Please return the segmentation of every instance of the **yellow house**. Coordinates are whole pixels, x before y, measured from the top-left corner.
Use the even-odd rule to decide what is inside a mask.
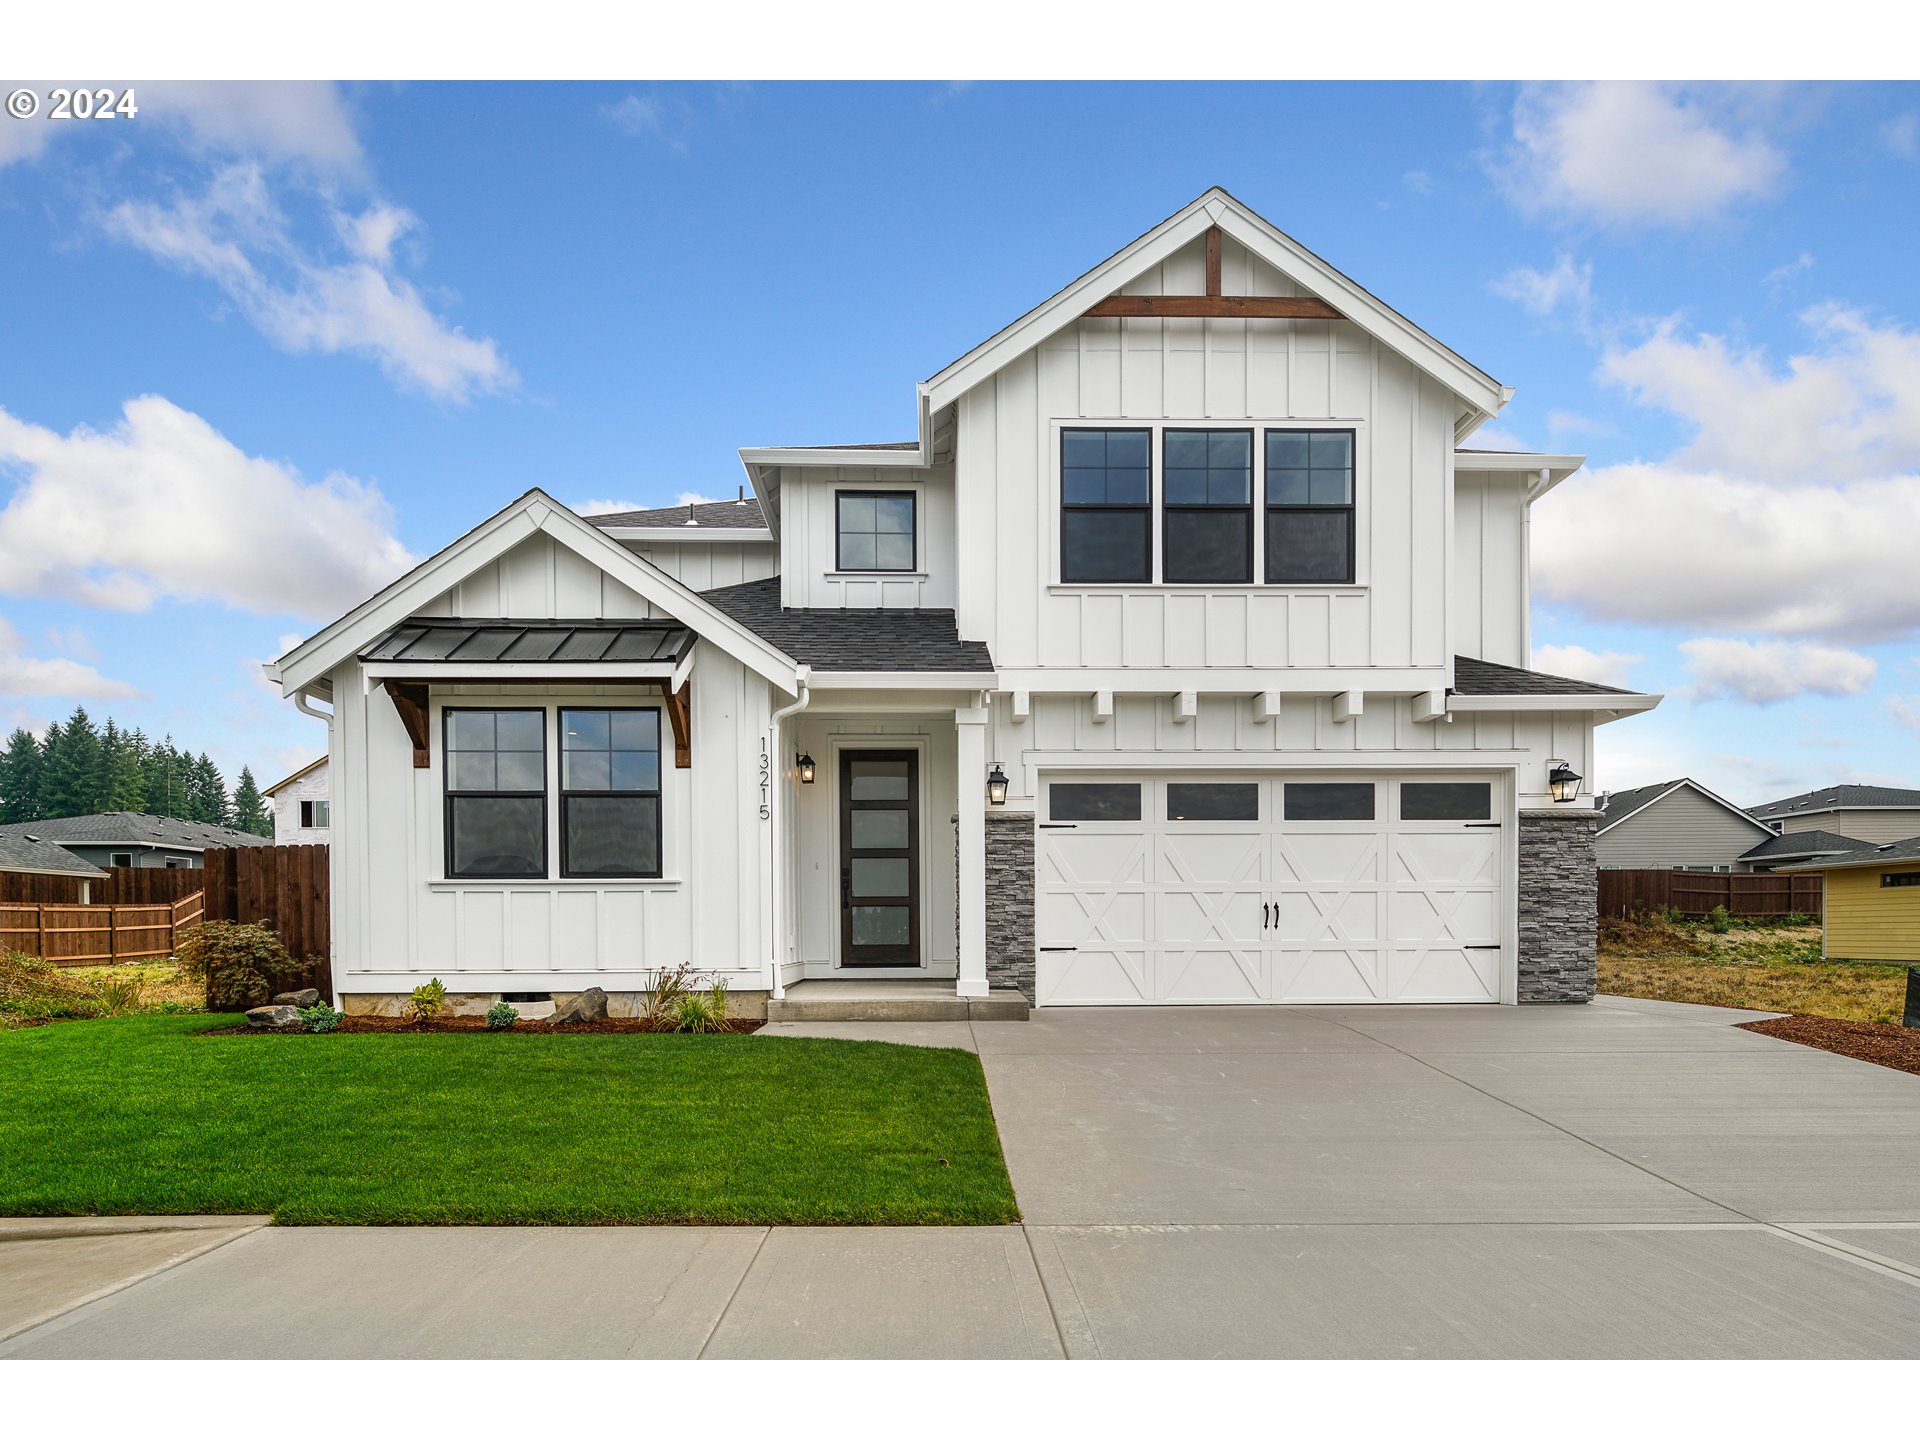
[[[1824,877],[1824,952],[1828,959],[1920,964],[1920,837],[1890,844],[1867,846],[1825,859],[1782,869],[1822,872]]]

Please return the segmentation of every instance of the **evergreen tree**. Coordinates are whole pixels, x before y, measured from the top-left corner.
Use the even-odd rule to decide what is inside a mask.
[[[102,750],[99,732],[83,706],[78,706],[63,727],[50,726],[43,754],[45,763],[40,818],[58,818],[96,813],[101,792],[101,770]]]
[[[160,743],[150,745],[142,760],[142,786],[146,813],[181,818],[186,814],[186,777],[184,760],[168,734]]]
[[[41,786],[42,756],[40,745],[24,727],[15,730],[9,738],[4,752],[0,752],[0,823],[18,823],[40,818],[39,797]]]
[[[186,818],[208,824],[223,825],[228,823],[229,804],[224,778],[205,752],[188,760],[188,793]]]
[[[274,833],[271,816],[258,788],[250,767],[243,766],[232,797],[232,822],[234,827],[255,835],[270,836]]]
[[[144,804],[138,750],[131,735],[121,730],[110,717],[101,730],[102,751],[100,785],[97,806],[98,811],[141,811]]]

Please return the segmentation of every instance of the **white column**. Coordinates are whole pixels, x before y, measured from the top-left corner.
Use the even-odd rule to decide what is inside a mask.
[[[985,946],[985,847],[986,709],[982,708],[956,709],[958,850],[957,892],[959,905],[957,994],[985,997],[988,993]]]

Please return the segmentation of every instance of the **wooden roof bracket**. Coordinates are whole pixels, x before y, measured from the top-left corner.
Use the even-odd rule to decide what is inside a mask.
[[[690,694],[691,682],[689,678],[677,686],[662,686],[665,696],[665,708],[673,731],[675,750],[675,767],[681,769],[691,768],[690,727]]]
[[[414,768],[424,769],[430,767],[430,729],[428,719],[428,688],[426,683],[388,679],[382,682],[412,743]]]
[[[1340,310],[1315,297],[1230,296],[1222,294],[1222,233],[1217,225],[1205,231],[1205,294],[1201,296],[1157,295],[1111,295],[1083,312],[1090,318],[1204,318],[1343,319]]]

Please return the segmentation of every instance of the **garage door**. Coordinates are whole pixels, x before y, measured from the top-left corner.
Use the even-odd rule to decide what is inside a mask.
[[[1036,849],[1037,1002],[1043,1005],[1428,1002],[1497,1002],[1502,971],[1501,784],[1497,776],[1440,775],[1185,778],[1180,776],[1049,777],[1044,785]]]

